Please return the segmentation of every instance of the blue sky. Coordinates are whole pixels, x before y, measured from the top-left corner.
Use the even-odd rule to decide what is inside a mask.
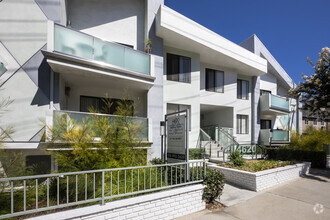
[[[309,56],[315,64],[322,47],[330,47],[330,0],[274,0],[270,1],[260,0],[165,0],[165,5],[175,10],[189,18],[219,34],[235,43],[239,44],[252,35],[256,34],[280,64],[292,78],[296,83],[301,81],[301,72],[310,75],[313,71],[310,65],[306,60]]]

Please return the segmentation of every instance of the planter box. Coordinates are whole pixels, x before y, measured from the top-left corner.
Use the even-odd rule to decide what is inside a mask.
[[[253,172],[244,171],[231,168],[227,168],[214,165],[209,166],[210,168],[215,169],[221,170],[224,174],[226,178],[226,182],[248,189],[255,191],[260,191],[271,187],[299,177],[309,173],[311,162],[304,162],[298,164],[266,170],[253,173]]]

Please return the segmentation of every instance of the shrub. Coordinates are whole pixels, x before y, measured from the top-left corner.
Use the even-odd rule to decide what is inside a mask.
[[[297,150],[314,151],[323,151],[323,145],[326,144],[330,143],[330,132],[326,130],[318,130],[312,127],[308,127],[301,136],[298,132],[291,132],[290,144],[289,144],[288,148],[291,149]]]
[[[204,181],[205,189],[204,187],[202,198],[208,203],[213,203],[217,197],[218,198],[222,193],[222,192],[225,182],[225,177],[223,173],[219,170],[218,170],[207,168],[206,171],[206,177]]]
[[[228,158],[229,158],[229,159],[234,165],[235,166],[240,167],[244,165],[244,161],[243,156],[239,151],[235,150],[236,151],[231,152]]]
[[[159,158],[153,158],[150,162],[152,165],[163,164],[165,163],[163,159]]]
[[[203,159],[204,157],[204,150],[199,148],[190,148],[189,151],[189,158],[190,160]]]
[[[296,150],[280,148],[266,148],[266,155],[268,159],[272,160],[293,161],[306,161],[311,162],[311,167],[314,168],[325,168],[326,166],[326,160],[327,156],[325,152],[317,151],[308,151]]]

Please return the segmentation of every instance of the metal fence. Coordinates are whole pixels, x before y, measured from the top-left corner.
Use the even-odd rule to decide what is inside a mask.
[[[132,167],[96,170],[41,175],[6,178],[0,179],[0,195],[2,202],[0,214],[0,219],[24,215],[61,208],[89,203],[92,204],[100,202],[102,205],[106,202],[123,197],[133,196],[138,194],[145,193],[202,182],[204,178],[206,170],[206,164],[204,160],[195,160],[195,161],[179,163]]]

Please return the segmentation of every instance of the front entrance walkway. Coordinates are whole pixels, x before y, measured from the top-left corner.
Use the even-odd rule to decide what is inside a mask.
[[[220,211],[211,212],[207,210],[185,217],[179,219],[196,219],[200,220],[204,219],[208,220],[217,219],[242,219],[246,220],[251,219],[255,220],[260,219],[264,220],[271,219],[279,219],[283,220],[290,219],[297,219],[301,220],[306,219],[330,219],[330,169],[324,170],[319,170],[311,169],[310,174],[307,176],[280,186],[258,193],[241,191],[242,193],[242,197],[247,201],[238,202],[238,194],[233,196],[234,204],[230,204],[230,200],[229,195],[220,200],[226,200],[228,207]]]

